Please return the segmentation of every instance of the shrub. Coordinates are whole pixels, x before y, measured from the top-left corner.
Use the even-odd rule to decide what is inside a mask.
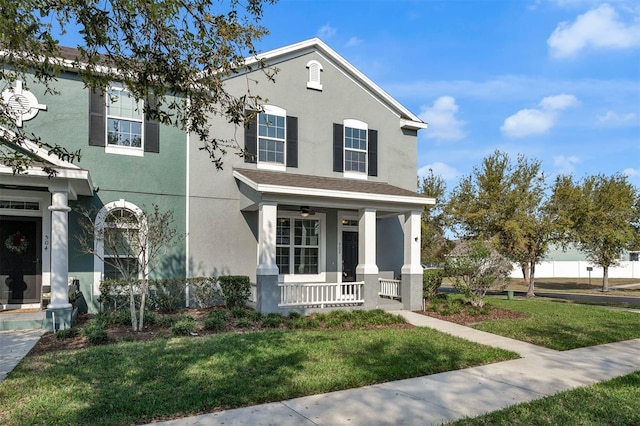
[[[250,295],[250,280],[248,276],[230,276],[222,276],[218,278],[219,283],[226,306],[231,309],[235,307],[240,307],[245,305]]]
[[[262,326],[266,328],[278,328],[284,322],[284,318],[280,315],[276,313],[269,313],[263,318],[262,322]]]
[[[293,311],[288,313],[288,318],[293,319],[297,319],[301,317],[302,315],[298,312]]]
[[[241,318],[236,320],[236,327],[245,329],[246,328],[250,328],[254,326],[256,324],[249,318]]]
[[[108,336],[107,332],[105,328],[105,324],[101,321],[96,319],[90,319],[86,324],[83,329],[83,333],[90,343],[96,345],[106,343],[108,340]]]
[[[169,279],[151,280],[149,287],[149,302],[150,308],[168,312],[172,312],[185,306],[185,280],[178,278],[176,279]]]
[[[71,338],[75,337],[79,335],[79,330],[76,328],[67,328],[69,329],[64,329],[58,330],[55,334],[56,339],[64,339]]]
[[[436,296],[438,288],[441,286],[443,280],[444,274],[444,269],[427,269],[423,271],[423,298],[430,300]]]
[[[193,295],[199,307],[206,308],[214,306],[224,300],[222,296],[222,292],[216,278],[214,277],[198,277],[186,280],[193,290]]]
[[[187,316],[183,316],[172,325],[171,331],[174,336],[187,336],[194,332],[196,325],[196,321],[194,318]]]
[[[225,310],[214,310],[209,313],[207,318],[204,323],[204,328],[207,329],[217,331],[222,331],[226,329],[230,318],[229,312]]]

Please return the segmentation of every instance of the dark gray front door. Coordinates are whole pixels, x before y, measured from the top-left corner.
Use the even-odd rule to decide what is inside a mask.
[[[343,253],[342,256],[343,273],[342,282],[356,282],[356,267],[358,263],[358,232],[343,231],[342,236]]]
[[[41,218],[32,218],[5,216],[0,216],[0,302],[7,304],[18,304],[41,303]]]

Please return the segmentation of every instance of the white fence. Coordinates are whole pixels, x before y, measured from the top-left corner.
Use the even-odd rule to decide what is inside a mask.
[[[551,278],[555,277],[566,278],[589,278],[589,273],[587,267],[592,267],[591,278],[602,278],[603,274],[603,269],[587,261],[548,261],[536,265],[535,274],[535,278]],[[622,261],[619,266],[609,267],[609,278],[636,278],[640,279],[640,261]],[[522,274],[520,268],[515,266],[510,277],[522,279]]]
[[[333,305],[348,305],[364,304],[364,282],[350,282],[348,283],[287,283],[277,284],[280,288],[280,300],[279,307],[318,307],[322,308]]]
[[[379,278],[380,287],[379,296],[386,297],[394,299],[401,299],[401,281],[397,280]]]

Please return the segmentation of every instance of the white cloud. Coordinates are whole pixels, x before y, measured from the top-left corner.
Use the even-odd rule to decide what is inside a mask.
[[[624,114],[619,114],[609,110],[606,114],[597,116],[599,122],[606,123],[618,124],[631,123],[635,123],[636,121],[637,114],[633,112],[628,113]]]
[[[623,171],[623,174],[629,177],[635,177],[640,176],[640,169],[636,168],[628,168]]]
[[[564,94],[542,98],[539,104],[540,109],[523,109],[506,118],[501,128],[502,133],[508,137],[513,138],[520,138],[535,135],[548,133],[555,123],[557,118],[557,112],[576,105],[579,103],[577,99],[574,95]]]
[[[446,164],[441,162],[437,162],[428,164],[418,169],[418,176],[421,178],[426,176],[429,174],[429,170],[433,171],[434,175],[442,177],[445,181],[456,180],[460,174],[460,173],[457,169]]]
[[[359,38],[354,36],[349,39],[346,44],[346,47],[354,47],[358,46],[363,43],[363,40]]]
[[[520,138],[533,135],[547,133],[553,125],[555,121],[555,113],[548,111],[542,111],[534,109],[524,109],[505,119],[501,131],[507,136],[513,138]]]
[[[560,23],[548,39],[546,43],[550,46],[551,55],[558,58],[572,57],[582,50],[589,47],[599,49],[626,49],[640,46],[640,24],[636,22],[628,25],[620,19],[619,15],[611,5],[605,3],[581,15],[572,23],[565,21]]]
[[[580,158],[576,156],[568,156],[561,155],[555,156],[553,158],[555,170],[557,174],[572,174],[575,170],[576,165],[581,162]]]
[[[448,96],[443,96],[435,100],[431,107],[422,107],[421,112],[419,115],[421,119],[428,123],[429,126],[426,132],[426,137],[431,139],[452,140],[461,140],[467,135],[463,128],[466,123],[456,118],[456,114],[460,108],[455,102],[455,98]]]
[[[546,110],[563,110],[571,106],[574,106],[578,104],[578,100],[575,96],[566,94],[559,95],[546,97],[539,103],[540,107]]]
[[[320,28],[317,32],[317,36],[322,39],[329,39],[333,37],[337,32],[337,30],[329,24],[326,24]]]

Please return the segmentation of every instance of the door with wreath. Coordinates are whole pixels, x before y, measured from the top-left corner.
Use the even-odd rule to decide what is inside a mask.
[[[41,282],[42,276],[41,265],[41,230],[42,222],[40,218],[0,216],[0,304],[16,305],[41,303]]]

